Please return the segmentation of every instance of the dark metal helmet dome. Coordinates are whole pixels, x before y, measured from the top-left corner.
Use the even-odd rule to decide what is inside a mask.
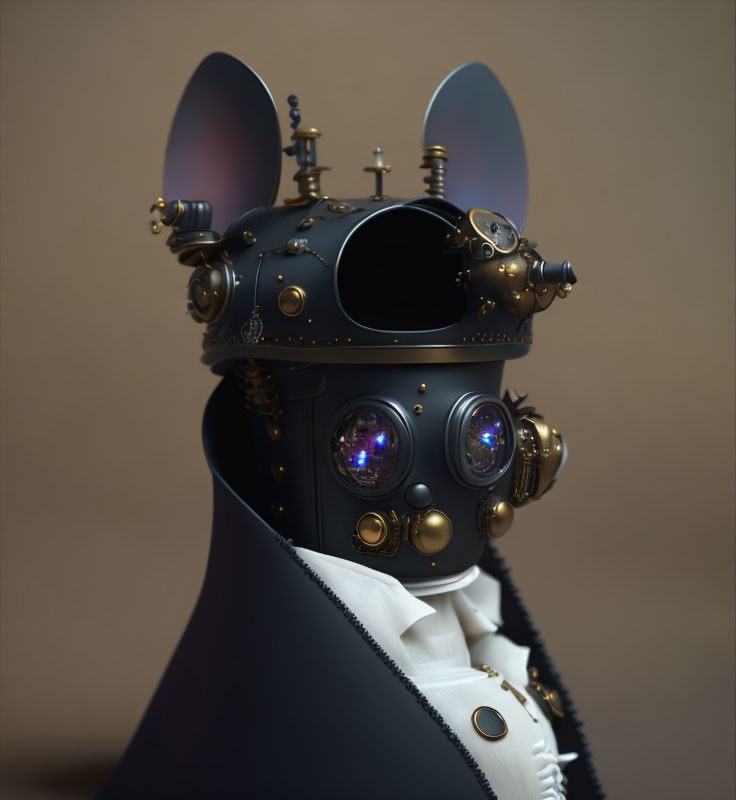
[[[576,279],[568,262],[547,263],[521,234],[527,206],[526,156],[517,117],[503,87],[484,64],[469,64],[451,73],[435,92],[427,110],[422,137],[426,195],[402,201],[385,196],[382,183],[389,168],[379,147],[368,170],[375,178],[373,195],[345,200],[324,196],[316,147],[319,130],[302,127],[297,97],[289,96],[292,142],[284,151],[296,159],[297,196],[274,208],[280,173],[281,143],[274,103],[264,83],[242,62],[217,52],[204,60],[186,87],[174,120],[166,156],[163,197],[155,205],[154,233],[171,226],[168,244],[182,263],[193,268],[188,288],[190,315],[206,325],[203,360],[218,374],[234,376],[253,423],[252,431],[260,472],[253,502],[278,531],[300,544],[364,563],[407,579],[461,572],[476,562],[485,538],[507,531],[515,507],[547,490],[561,464],[562,440],[534,412],[499,396],[503,360],[524,356],[532,343],[532,316],[567,294]]]

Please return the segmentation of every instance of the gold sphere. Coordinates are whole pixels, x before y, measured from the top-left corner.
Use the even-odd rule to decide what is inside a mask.
[[[378,546],[383,543],[387,536],[388,528],[386,521],[381,513],[375,512],[367,512],[361,516],[356,524],[356,532],[362,543],[371,546]]]
[[[493,506],[490,521],[487,532],[491,538],[499,538],[506,534],[513,524],[514,516],[514,509],[512,505],[505,501],[501,501]]]
[[[418,526],[410,532],[410,540],[413,547],[421,553],[428,555],[432,555],[441,551],[447,546],[452,536],[453,530],[451,520],[445,514],[433,508],[423,516]]]

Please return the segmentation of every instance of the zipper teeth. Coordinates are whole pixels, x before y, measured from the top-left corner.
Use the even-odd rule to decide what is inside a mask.
[[[456,748],[474,775],[488,800],[498,800],[487,778],[474,758],[459,738],[413,682],[408,678],[365,628],[355,615],[334,592],[309,566],[283,536],[276,535],[280,546],[288,552],[291,557],[342,613],[374,651],[381,660],[402,683],[440,728],[445,735]]]

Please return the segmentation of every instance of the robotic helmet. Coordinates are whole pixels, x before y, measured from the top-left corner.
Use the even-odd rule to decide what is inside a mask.
[[[276,108],[267,87],[249,67],[231,56],[215,52],[201,63],[184,91],[171,130],[165,161],[163,197],[154,204],[153,232],[171,228],[167,243],[181,263],[191,268],[187,307],[194,321],[205,325],[203,361],[225,378],[209,403],[204,422],[210,461],[225,482],[269,526],[292,543],[363,564],[411,583],[449,579],[474,568],[488,539],[502,536],[512,525],[514,510],[550,489],[564,461],[563,438],[520,398],[500,395],[504,360],[524,356],[531,346],[533,316],[569,293],[576,278],[568,262],[549,263],[522,234],[527,204],[526,157],[518,119],[504,89],[488,67],[475,62],[454,70],[440,85],[428,105],[422,135],[425,195],[405,201],[384,194],[384,177],[390,170],[379,147],[365,171],[373,174],[372,194],[352,200],[325,196],[316,152],[320,130],[303,127],[298,98],[290,95],[291,144],[282,150],[296,160],[296,195],[277,207],[282,151]]]

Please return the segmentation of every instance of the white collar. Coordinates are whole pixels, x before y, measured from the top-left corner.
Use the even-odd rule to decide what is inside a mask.
[[[467,587],[475,581],[480,574],[480,570],[477,565],[473,565],[468,569],[459,574],[432,579],[417,581],[404,581],[403,584],[405,589],[411,594],[416,597],[428,596],[458,590]]]

